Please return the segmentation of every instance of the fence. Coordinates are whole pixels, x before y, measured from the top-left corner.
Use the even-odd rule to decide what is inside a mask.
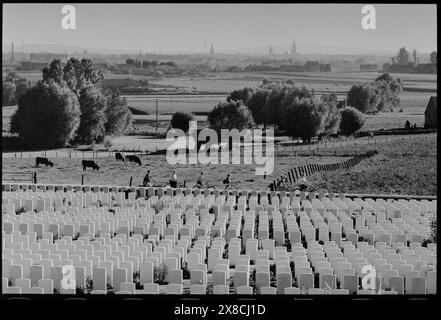
[[[22,172],[2,171],[2,181],[7,182],[22,182],[26,183],[28,182],[36,184],[37,182],[37,173],[35,172]]]
[[[358,164],[362,160],[366,158],[371,157],[379,153],[377,150],[373,150],[360,155],[358,155],[348,160],[342,162],[329,164],[310,164],[296,167],[284,174],[279,178],[273,181],[273,187],[276,187],[281,180],[282,182],[284,178],[287,178],[290,184],[292,185],[299,179],[304,176],[309,176],[317,172],[324,172],[336,170],[340,169],[349,168]]]
[[[132,151],[51,151],[29,152],[12,152],[2,153],[2,158],[33,158],[37,157],[56,158],[104,158],[115,157],[115,154],[119,152],[124,156],[129,154],[132,155],[136,155],[140,156],[148,154],[153,151],[141,150],[134,150]]]

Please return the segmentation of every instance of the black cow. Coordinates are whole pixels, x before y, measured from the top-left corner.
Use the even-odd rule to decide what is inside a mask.
[[[140,166],[142,165],[141,162],[140,158],[138,156],[132,155],[127,155],[126,157],[126,161],[134,162],[140,165]]]
[[[115,154],[116,161],[123,161],[124,163],[124,159],[121,153],[120,154],[119,152]]]
[[[45,167],[49,166],[53,167],[53,163],[49,160],[47,158],[41,157],[37,157],[36,160],[36,165],[38,168],[40,164],[43,164],[47,166]]]
[[[88,160],[83,160],[82,163],[83,171],[86,171],[86,168],[89,167],[93,168],[94,170],[98,170],[99,172],[99,166],[97,162],[96,161]]]

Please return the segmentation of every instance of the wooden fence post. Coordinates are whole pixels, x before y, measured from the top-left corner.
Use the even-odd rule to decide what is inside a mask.
[[[130,187],[132,184],[132,179],[133,177],[131,175],[129,185]]]
[[[81,185],[84,185],[84,174],[82,174],[81,179]]]

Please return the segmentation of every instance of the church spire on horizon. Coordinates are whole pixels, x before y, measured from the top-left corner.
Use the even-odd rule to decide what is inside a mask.
[[[294,39],[293,42],[293,43],[290,50],[290,55],[292,56],[296,54],[297,53],[296,48],[296,44]]]

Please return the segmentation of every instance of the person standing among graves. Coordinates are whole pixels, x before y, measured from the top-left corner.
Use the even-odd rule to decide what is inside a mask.
[[[173,172],[169,181],[171,187],[173,188],[177,188],[178,183],[178,179],[177,172],[176,170],[173,170]]]
[[[151,175],[151,170],[148,170],[143,180],[143,186],[145,187],[149,187],[153,186],[153,182],[154,180],[152,176]]]
[[[205,177],[203,172],[201,172],[198,178],[196,183],[196,187],[201,188],[205,186],[206,182],[206,177]]]
[[[304,174],[301,179],[299,186],[300,190],[303,191],[307,189],[308,187],[308,183],[306,177],[306,175]]]

